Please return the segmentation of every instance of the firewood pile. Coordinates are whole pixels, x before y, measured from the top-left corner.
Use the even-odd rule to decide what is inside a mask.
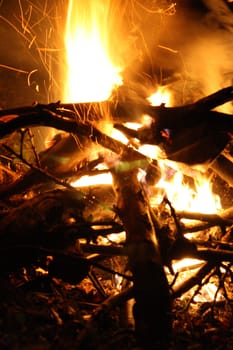
[[[188,105],[169,108],[164,105],[153,107],[143,100],[136,101],[125,98],[120,98],[98,103],[63,104],[58,102],[45,105],[39,104],[0,111],[1,160],[0,273],[3,322],[6,334],[12,325],[19,328],[22,339],[22,348],[50,349],[56,346],[60,348],[99,349],[119,348],[136,349],[163,349],[182,348],[177,339],[185,341],[180,328],[176,308],[188,311],[203,288],[211,282],[215,284],[216,289],[212,300],[201,304],[203,314],[213,317],[216,329],[220,322],[217,315],[220,309],[228,310],[227,317],[230,325],[232,301],[232,267],[233,259],[232,232],[233,216],[231,191],[233,184],[231,153],[232,145],[233,116],[215,110],[218,106],[233,100],[233,87],[227,87]],[[208,163],[208,170],[222,189],[220,194],[228,193],[228,205],[218,215],[177,211],[174,204],[166,196],[156,205],[151,203],[151,196],[157,194],[154,186],[159,180],[161,171],[156,158],[149,158],[139,151],[139,145],[150,144],[159,146],[170,160],[183,163],[188,167],[198,164]],[[112,177],[112,184],[90,185],[83,187],[74,187],[73,183],[85,175],[91,176],[108,172]],[[25,327],[33,317],[39,319],[38,328],[45,323],[38,346],[26,343]],[[36,127],[44,127],[54,135],[47,147],[38,152],[33,132]],[[190,267],[195,272],[182,277],[182,270],[175,270],[173,263],[184,258],[199,259],[198,268]],[[122,132],[128,139],[127,145],[113,138],[102,127],[110,114],[112,127]],[[134,130],[124,125],[128,120],[137,122],[142,114],[150,115],[151,123]],[[15,338],[2,337],[2,348],[12,348]],[[214,333],[213,328],[207,326],[206,340]],[[140,170],[144,173],[143,181],[137,176]],[[196,321],[196,327],[201,331],[203,324]],[[109,332],[115,329],[115,336],[109,339]],[[186,328],[189,321],[182,316]],[[191,239],[186,237],[186,233],[192,233]],[[180,338],[175,338],[175,332],[180,333]],[[35,334],[35,330],[30,329],[31,334]],[[57,334],[51,341],[53,332]],[[191,348],[185,343],[183,348]],[[33,293],[28,297],[29,289]]]

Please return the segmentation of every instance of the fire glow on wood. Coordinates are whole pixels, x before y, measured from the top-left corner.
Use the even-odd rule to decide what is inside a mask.
[[[221,197],[211,189],[218,174],[225,186],[232,185],[231,171],[221,172],[217,160],[227,161],[226,153],[232,142],[233,116],[214,110],[232,100],[232,87],[228,86],[212,94],[175,108],[177,98],[171,83],[161,85],[157,82],[143,85],[140,81],[132,82],[134,78],[131,71],[126,74],[127,59],[133,64],[133,59],[123,55],[119,47],[125,33],[119,26],[117,14],[121,13],[118,4],[111,0],[81,1],[68,0],[67,15],[64,33],[64,58],[62,102],[43,104],[0,111],[3,160],[2,174],[1,260],[5,261],[7,256],[9,265],[3,273],[14,272],[20,262],[21,267],[41,259],[42,267],[36,267],[37,272],[45,269],[47,275],[78,285],[82,283],[87,295],[95,288],[100,302],[94,312],[83,317],[88,323],[77,340],[78,345],[85,343],[100,314],[118,305],[130,302],[129,319],[133,316],[135,337],[144,350],[149,349],[152,341],[155,349],[169,349],[172,331],[172,304],[175,299],[186,300],[188,295],[190,302],[215,303],[229,299],[225,281],[229,281],[232,274],[232,208],[222,208]],[[39,126],[50,128],[53,138],[49,141],[48,148],[39,153],[35,146],[31,129]],[[162,9],[146,8],[140,1],[134,6],[150,14],[169,15],[174,12],[175,4],[170,2]],[[112,274],[112,291],[108,294],[99,277],[95,272],[94,268]],[[105,267],[103,261],[109,256],[122,258],[121,263],[111,262]],[[22,20],[25,33],[32,14],[26,22]],[[54,311],[60,326],[63,322],[58,313]],[[167,52],[169,48],[162,45],[158,46]],[[28,76],[30,84],[34,69]],[[150,50],[149,44],[145,43],[146,51]]]

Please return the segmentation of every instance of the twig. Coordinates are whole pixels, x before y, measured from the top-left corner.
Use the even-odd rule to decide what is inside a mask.
[[[76,189],[68,183],[64,181],[59,179],[53,175],[49,173],[43,169],[37,166],[32,164],[25,159],[20,155],[18,154],[11,148],[5,144],[3,144],[2,147],[6,149],[6,150],[14,155],[21,160],[21,161],[32,169],[38,172],[42,175],[51,180],[57,184],[62,186],[70,190],[76,191]],[[1,193],[3,196],[3,191]]]

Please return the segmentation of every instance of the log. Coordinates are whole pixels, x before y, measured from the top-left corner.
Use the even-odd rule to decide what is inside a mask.
[[[60,177],[70,171],[72,167],[86,155],[90,152],[91,154],[92,147],[96,147],[96,143],[107,149],[116,153],[116,154],[129,153],[131,158],[142,168],[153,173],[153,180],[156,182],[159,178],[161,173],[156,160],[151,161],[151,159],[142,154],[133,148],[130,148],[119,141],[114,139],[103,133],[91,124],[76,123],[76,121],[63,118],[49,110],[36,111],[36,109],[31,113],[21,115],[1,124],[0,133],[0,137],[3,137],[14,131],[27,125],[46,125],[70,133],[70,135],[64,137],[51,149],[45,152],[44,153],[41,162],[44,167],[53,172],[51,173],[42,171],[40,175],[36,174],[35,177],[35,171],[30,171],[24,178],[20,179],[14,184],[7,186],[4,185],[1,190],[1,198],[14,194],[15,189],[18,191],[23,191],[23,188],[42,181],[46,181],[55,175]],[[82,139],[83,143],[81,150],[77,145],[75,138],[71,135],[76,135],[77,137]],[[65,155],[67,163],[65,167],[62,163],[64,155]],[[52,160],[54,158],[59,160],[56,161]],[[46,174],[48,175],[46,180]]]
[[[159,145],[164,151],[168,159],[179,162],[185,163],[189,165],[193,165],[205,163],[211,163],[222,151],[231,139],[228,132],[233,130],[233,116],[213,111],[202,111],[202,109],[193,111],[187,109],[185,112],[185,106],[183,111],[178,109],[167,109],[163,113],[161,106],[157,117],[152,122],[150,126],[143,127],[137,130],[130,129],[119,123],[115,123],[114,127],[121,131],[129,138],[137,138],[143,144]]]
[[[150,127],[142,127],[136,132],[116,123],[113,125],[123,131],[130,137],[136,137],[143,143],[157,144],[162,146],[170,159],[190,164],[198,164],[212,160],[218,155],[229,141],[229,137],[228,132],[233,130],[233,116],[210,110],[217,106],[233,99],[233,88],[230,86],[189,105],[169,108],[167,108],[163,105],[156,107],[151,107],[147,101],[138,103],[134,101],[106,101],[96,104],[81,104],[67,105],[58,103],[54,103],[47,105],[38,105],[27,107],[23,107],[10,110],[0,111],[0,120],[1,124],[0,137],[4,137],[16,130],[27,126],[40,125],[48,126],[82,136],[86,136],[90,137],[92,141],[96,141],[103,146],[119,154],[123,151],[124,147],[120,146],[119,142],[100,132],[89,120],[101,119],[107,119],[107,114],[114,120],[118,118],[121,122],[132,120],[136,121],[144,114],[148,114],[152,117],[153,121]],[[139,159],[143,161],[147,159],[141,155]],[[130,151],[135,153],[135,149]],[[203,148],[205,152],[203,155]]]
[[[87,159],[88,153],[90,156],[93,145],[88,137],[75,137],[75,135],[63,133],[65,134],[57,134],[55,138],[54,143],[51,147],[44,151],[39,153],[38,156],[40,166],[28,163],[31,168],[22,175],[14,182],[0,186],[2,199],[6,196],[10,196],[19,193],[24,193],[29,189],[31,189],[37,185],[43,184],[44,189],[51,181],[57,183],[62,182],[62,178],[66,178],[76,174],[76,178],[78,177],[77,166]],[[10,158],[12,150],[4,145],[2,146],[7,150],[7,154]],[[25,160],[19,157],[22,162],[26,163]],[[17,157],[17,152],[13,155]]]
[[[0,237],[1,247],[10,248],[19,245],[37,245],[45,248],[68,249],[75,245],[78,235],[78,226],[69,224],[69,218],[76,219],[77,225],[81,225],[79,230],[83,230],[82,226],[85,222],[83,211],[88,201],[83,193],[74,189],[72,190],[62,190],[58,189],[43,193],[27,200],[19,206],[10,210],[8,214],[3,217],[0,221]]]
[[[34,113],[38,115],[43,111],[50,111],[65,116],[69,119],[74,119],[80,123],[89,121],[105,119],[105,120],[109,118],[116,122],[119,121],[123,123],[130,121],[136,121],[140,120],[143,114],[147,114],[156,119],[158,124],[161,124],[161,128],[172,128],[176,126],[180,127],[183,126],[190,127],[203,120],[203,113],[211,110],[225,103],[233,100],[233,87],[229,86],[187,105],[174,107],[156,106],[151,106],[147,100],[136,95],[132,97],[126,95],[119,97],[117,93],[112,100],[94,103],[61,103],[59,102],[47,104],[36,104],[32,106],[18,107],[5,110],[0,110],[0,122],[5,123],[13,121],[18,116],[22,115],[29,116]],[[232,119],[229,123],[232,125]]]
[[[148,113],[152,118],[151,125],[142,127],[137,130],[133,130],[124,126],[120,123],[115,123],[114,127],[120,130],[127,136],[131,138],[136,138],[142,143],[159,145],[165,152],[168,159],[179,162],[185,163],[189,165],[208,163],[212,162],[223,150],[232,137],[228,134],[233,131],[233,115],[221,113],[213,110],[211,110],[222,104],[233,99],[233,87],[228,87],[188,105],[183,106],[166,108],[164,105],[148,108]]]
[[[219,155],[211,164],[210,166],[213,171],[226,182],[229,186],[233,187],[233,163],[223,155]]]
[[[233,224],[233,208],[231,207],[229,208],[221,211],[217,214],[209,214],[193,212],[183,211],[177,211],[176,213],[178,217],[193,220],[203,221],[207,222],[213,226],[229,226]]]
[[[133,276],[133,285],[135,299],[134,312],[136,334],[138,335],[139,341],[142,345],[143,349],[165,349],[169,342],[171,333],[171,304],[167,279],[162,265],[158,243],[150,214],[150,209],[148,201],[142,187],[137,178],[137,168],[124,167],[118,162],[112,169],[117,205],[117,213],[121,219],[126,232],[126,249],[128,257],[129,267]],[[122,156],[123,161],[131,162],[129,158]]]

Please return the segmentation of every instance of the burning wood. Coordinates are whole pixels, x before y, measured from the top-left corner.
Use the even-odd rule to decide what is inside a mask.
[[[191,208],[182,201],[181,208],[165,183],[177,190],[172,180],[181,168],[186,169],[183,178],[189,183],[190,202],[194,199],[194,191],[198,192],[196,177],[204,173],[220,182],[230,191],[233,185],[232,168],[232,144],[233,116],[219,111],[218,107],[233,100],[232,85],[224,88],[195,102],[175,107],[167,107],[165,102],[152,107],[146,86],[133,82],[132,74],[125,69],[124,80],[121,74],[124,65],[118,54],[110,56],[109,40],[116,41],[128,31],[128,23],[119,35],[113,35],[116,31],[115,20],[118,16],[126,20],[129,4],[121,6],[99,0],[94,2],[77,2],[69,1],[65,33],[66,71],[62,96],[63,103],[36,104],[31,106],[0,110],[1,165],[0,260],[0,279],[17,289],[17,274],[23,269],[29,271],[22,284],[27,286],[27,278],[42,270],[49,284],[60,295],[56,287],[61,283],[69,283],[67,289],[75,288],[84,291],[85,296],[93,294],[91,299],[80,298],[92,311],[75,318],[76,347],[92,349],[101,348],[106,339],[99,334],[105,329],[113,309],[120,309],[117,326],[122,325],[128,330],[133,317],[133,337],[143,349],[169,349],[174,324],[172,315],[175,302],[185,300],[187,291],[191,293],[187,307],[193,302],[209,302],[212,309],[221,301],[231,304],[232,299],[230,289],[233,257],[232,246],[232,204],[215,212],[216,206]],[[174,12],[175,4],[165,1],[156,2],[155,8],[148,2],[138,1],[133,11],[141,11],[149,17],[153,15]],[[28,20],[23,19],[23,2],[19,1],[23,36],[32,47],[37,37],[29,25],[34,10],[30,2]],[[36,127],[46,127],[51,133],[47,149],[44,144],[38,151],[33,134]],[[63,319],[59,311],[51,307],[51,313],[59,326],[75,311],[71,306]],[[108,183],[90,183],[90,177],[108,174]],[[138,35],[148,51],[152,37]],[[177,263],[185,263],[185,258],[196,259],[178,270]],[[36,71],[21,71],[28,74],[28,86],[32,84],[32,77]],[[158,43],[158,48],[174,54],[178,52]],[[149,146],[159,149],[159,154],[144,151]],[[142,29],[144,18],[138,28],[134,26],[131,36]],[[136,44],[137,55],[141,56],[142,44]],[[45,14],[48,4],[46,0],[44,9],[37,8]],[[113,134],[120,131],[123,139]],[[98,345],[94,344],[97,337],[94,333],[98,333]],[[76,23],[82,24],[78,31]],[[40,55],[44,48],[38,48]],[[132,127],[132,123],[137,124],[136,129]],[[106,32],[112,33],[109,39]],[[196,169],[201,166],[202,172]]]
[[[138,337],[144,348],[148,348],[152,341],[166,347],[171,331],[171,300],[178,297],[202,281],[207,274],[221,265],[222,261],[232,262],[231,242],[226,240],[226,231],[230,235],[233,220],[231,208],[217,215],[182,212],[177,211],[170,205],[170,215],[165,203],[152,208],[146,191],[150,191],[153,183],[157,183],[161,172],[158,161],[144,155],[130,141],[131,137],[136,138],[141,142],[159,143],[158,136],[163,145],[170,144],[163,136],[163,130],[169,128],[183,134],[183,128],[191,130],[202,122],[203,114],[208,126],[215,125],[213,129],[220,128],[224,135],[222,146],[216,151],[211,150],[211,157],[217,157],[229,140],[228,133],[232,131],[232,116],[209,110],[220,104],[232,99],[232,88],[230,87],[188,106],[168,108],[164,106],[154,107],[140,104],[140,111],[148,112],[153,120],[151,127],[142,127],[136,131],[126,128],[123,123],[129,104],[103,102],[113,113],[113,124],[129,137],[128,146],[99,130],[98,115],[101,104],[86,104],[66,105],[58,104],[42,105],[1,111],[1,122],[2,151],[7,158],[16,157],[28,168],[21,171],[17,180],[2,182],[1,252],[2,264],[1,273],[13,272],[22,266],[38,263],[46,267],[46,257],[50,254],[53,258],[47,267],[49,275],[61,278],[72,283],[77,283],[90,274],[90,266],[106,267],[96,262],[96,258],[89,260],[85,257],[89,251],[97,254],[98,260],[115,254],[128,257],[128,267],[132,274],[133,287],[135,328]],[[23,128],[29,128],[36,125],[43,125],[61,131],[65,134],[58,135],[49,149],[37,154],[33,163],[29,163],[21,145],[21,153],[17,153],[11,146],[10,135]],[[164,269],[165,264],[173,272],[172,263],[174,259],[180,259],[190,257],[206,261],[206,265],[193,277],[189,278],[174,288],[171,294]],[[71,179],[80,177],[84,174],[98,173],[96,166],[105,163],[105,171],[110,171],[113,177],[115,196],[111,187],[101,190],[98,198],[91,194],[94,188],[88,186],[81,191],[73,188]],[[220,236],[218,240],[190,239],[185,238],[185,233],[207,230],[214,226],[220,228]],[[121,242],[121,248],[114,243],[102,247],[98,242],[98,237],[126,230],[126,240]],[[138,175],[139,169],[149,172],[154,169],[153,182],[140,182]],[[181,218],[196,220],[198,224],[181,223]],[[104,295],[95,278],[92,277],[97,289]],[[192,163],[193,157],[192,151],[188,156],[188,164]],[[131,276],[123,273],[123,278],[131,280]],[[77,244],[81,239],[85,239],[87,243]],[[73,268],[78,269],[78,273],[70,272]],[[90,157],[97,148],[96,157]],[[176,118],[177,124],[172,121]]]

